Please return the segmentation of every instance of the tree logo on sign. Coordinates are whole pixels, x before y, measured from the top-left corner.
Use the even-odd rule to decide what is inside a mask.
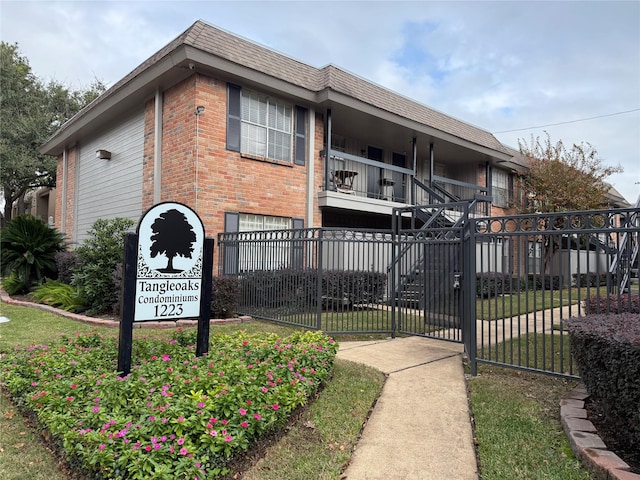
[[[193,245],[196,240],[196,234],[184,214],[176,209],[171,209],[159,215],[150,227],[153,233],[150,238],[151,242],[150,249],[150,254],[153,259],[159,255],[165,255],[167,258],[167,267],[156,269],[162,273],[179,273],[184,270],[174,268],[173,261],[175,257],[180,256],[187,258],[191,258],[194,250]]]

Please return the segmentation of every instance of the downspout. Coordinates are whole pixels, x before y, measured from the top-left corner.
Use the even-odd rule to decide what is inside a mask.
[[[67,203],[67,192],[68,170],[68,151],[67,147],[65,147],[62,154],[62,167],[63,167],[61,199],[61,207],[60,218],[61,216],[60,225],[60,231],[66,235],[66,225]]]
[[[331,109],[327,109],[326,116],[326,124],[325,128],[326,132],[325,136],[326,140],[325,151],[324,177],[324,188],[327,192],[329,189],[329,167],[330,161],[331,139],[331,132],[332,124],[331,113]]]
[[[434,166],[434,144],[430,142],[429,147],[429,161],[430,165],[429,166],[430,170],[429,177],[429,187],[432,191],[433,190],[433,186]],[[431,192],[430,194],[429,203],[432,203]]]
[[[413,176],[415,180],[417,173],[417,141],[416,137],[413,137],[412,142],[413,167]],[[417,205],[416,191],[416,187],[415,182],[411,181],[411,202],[413,205]]]
[[[309,109],[308,118],[309,118],[308,127],[309,132],[308,135],[308,152],[307,156],[308,160],[307,171],[307,207],[305,227],[310,228],[314,227],[314,203],[316,196],[314,185],[315,171],[315,109]]]
[[[162,174],[162,140],[163,120],[162,116],[163,106],[163,96],[159,86],[155,94],[154,131],[154,161],[153,184],[153,203],[156,204],[161,201]]]

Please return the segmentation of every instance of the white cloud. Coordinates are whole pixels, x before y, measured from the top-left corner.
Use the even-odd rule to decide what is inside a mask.
[[[38,77],[55,79],[76,87],[88,85],[95,77],[113,84],[199,18],[318,67],[331,63],[465,121],[494,132],[570,121],[640,108],[640,1],[544,2],[433,2],[409,1],[337,2],[147,1],[125,2],[107,1],[1,1],[0,6],[0,39],[18,43]],[[640,188],[640,142],[640,111],[627,114],[549,127],[497,134],[497,139],[516,147],[518,139],[542,134],[544,130],[567,143],[591,142],[609,164],[622,164],[626,171],[611,180],[629,201],[636,202]]]

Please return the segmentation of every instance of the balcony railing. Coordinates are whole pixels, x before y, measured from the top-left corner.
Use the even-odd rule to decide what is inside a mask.
[[[343,194],[411,205],[428,205],[466,201],[474,202],[474,210],[471,214],[488,215],[488,206],[491,201],[487,188],[472,184],[435,175],[429,187],[415,178],[414,170],[372,160],[336,150],[329,150],[325,173],[325,190],[333,191]]]
[[[410,189],[413,170],[376,161],[330,149],[325,174],[325,189],[339,192],[345,194],[393,202],[406,203],[411,203],[411,194]]]

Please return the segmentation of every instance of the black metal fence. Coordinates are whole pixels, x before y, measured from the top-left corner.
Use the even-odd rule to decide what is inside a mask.
[[[640,223],[639,208],[603,211],[577,212],[471,219],[469,231],[475,245],[474,299],[469,296],[467,300],[475,305],[477,350],[471,354],[473,369],[475,362],[492,363],[558,375],[573,377],[578,375],[569,351],[568,335],[562,320],[599,311],[632,311],[632,294],[638,294],[637,275]]]
[[[333,333],[401,334],[422,335],[464,343],[474,374],[477,361],[571,377],[578,376],[570,354],[564,319],[600,309],[619,311],[634,308],[631,295],[638,292],[637,277],[640,222],[640,208],[527,216],[469,218],[468,211],[455,213],[453,209],[417,207],[420,222],[409,221],[408,227],[384,231],[321,228],[220,234],[219,239],[219,273],[238,277],[242,289],[241,314]],[[406,223],[407,212],[398,210],[398,218]]]

